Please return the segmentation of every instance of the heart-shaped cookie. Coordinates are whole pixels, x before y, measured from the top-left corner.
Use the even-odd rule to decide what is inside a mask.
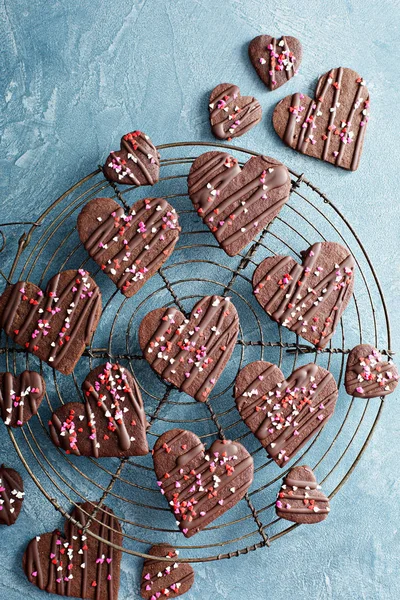
[[[337,68],[323,75],[318,82],[314,99],[299,93],[286,97],[277,104],[273,114],[273,125],[277,134],[288,146],[304,154],[321,159],[340,167],[354,171],[358,168],[369,116],[369,93],[364,81],[355,71],[347,68]]]
[[[192,587],[194,580],[194,573],[193,569],[189,563],[182,563],[167,561],[162,559],[169,558],[176,558],[177,562],[179,552],[168,544],[158,544],[153,546],[147,553],[155,557],[155,560],[149,559],[145,560],[143,567],[140,592],[142,597],[146,600],[155,600],[167,598],[173,598],[185,594]]]
[[[330,511],[329,500],[322,491],[311,468],[307,466],[303,465],[292,468],[286,476],[277,497],[276,506],[276,512],[277,516],[296,523],[308,524],[312,524],[320,522],[326,519]]]
[[[236,255],[263,229],[274,219],[289,197],[291,183],[288,169],[280,162],[265,156],[251,157],[241,170],[235,157],[223,152],[212,151],[201,155],[193,162],[188,178],[188,193],[198,213],[214,235],[223,250],[230,256]]]
[[[241,444],[227,440],[216,440],[207,451],[199,438],[190,431],[175,429],[166,432],[159,437],[154,447],[153,458],[155,471],[160,489],[167,499],[176,518],[180,529],[186,537],[191,537],[235,505],[245,494],[253,479],[253,459]]]
[[[159,178],[160,155],[149,137],[141,131],[134,131],[124,135],[121,139],[119,151],[112,151],[108,157],[103,167],[103,172],[106,178],[112,181],[122,184],[139,186],[155,184]]]
[[[117,457],[146,455],[148,451],[146,432],[149,425],[146,419],[140,390],[134,378],[128,370],[118,364],[107,363],[96,368],[89,373],[82,385],[82,389],[85,397],[85,403],[73,402],[63,405],[54,412],[49,423],[51,437],[54,444],[62,448],[69,454],[98,457]]]
[[[374,347],[368,344],[360,344],[353,348],[348,357],[345,376],[345,385],[347,393],[355,397],[364,398],[371,398],[385,396],[393,392],[398,385],[399,375],[397,367],[389,356],[385,360],[380,352]]]
[[[74,525],[72,521],[66,520],[63,534],[58,530],[36,536],[28,545],[23,557],[23,567],[28,580],[38,588],[54,594],[92,600],[116,600],[118,596],[120,573],[121,551],[93,537]],[[88,528],[92,533],[118,546],[122,545],[122,536],[120,524],[112,510],[103,504],[101,509],[95,514]],[[87,502],[76,506],[72,513],[72,517],[85,527],[95,510],[92,503]]]
[[[286,380],[281,370],[276,365],[263,361],[256,361],[245,366],[239,373],[236,379],[234,394],[238,410],[243,420],[275,462],[282,467],[312,438],[319,432],[333,413],[338,395],[337,385],[331,373],[318,365],[311,363],[297,369]]]
[[[131,297],[152,277],[172,253],[179,236],[180,229],[176,210],[163,198],[151,198],[141,199],[132,206],[128,215],[117,202],[110,198],[95,198],[86,205],[79,215],[77,225],[79,236],[89,254],[116,285],[125,296]]]
[[[15,377],[11,372],[0,372],[0,406],[1,416],[6,425],[13,427],[19,427],[25,424],[32,416],[36,414],[45,394],[46,388],[44,379],[36,371],[25,371]]]
[[[308,250],[302,252],[303,260],[302,265],[289,256],[276,256],[267,258],[260,263],[253,275],[253,287],[257,300],[271,318],[320,348],[325,347],[334,334],[341,317],[352,296],[354,281],[354,258],[346,248],[334,242],[314,243]]]
[[[18,472],[1,464],[0,471],[0,525],[13,525],[16,521],[19,515],[24,499],[24,490],[22,478]]]
[[[165,380],[199,401],[206,401],[229,359],[235,346],[239,328],[239,321],[236,309],[229,299],[218,296],[206,296],[195,305],[189,319],[175,307],[154,309],[144,317],[139,328],[139,343],[145,358],[156,372]]]
[[[248,51],[250,59],[256,71],[260,78],[270,90],[277,89],[283,85],[297,73],[301,63],[302,57],[302,46],[298,39],[290,36],[282,36],[280,40],[268,35],[259,35],[250,42]]]
[[[227,83],[217,85],[212,91],[209,100],[209,107],[211,127],[213,135],[220,139],[230,139],[241,136],[261,121],[262,115],[262,109],[257,99],[251,96],[241,96],[239,87],[233,84]]]
[[[81,269],[64,271],[54,276],[49,282],[44,292],[33,283],[21,281],[7,287],[0,298],[0,327],[17,343],[62,373],[67,374],[71,373],[95,330],[101,315],[101,296],[99,288],[86,271]]]

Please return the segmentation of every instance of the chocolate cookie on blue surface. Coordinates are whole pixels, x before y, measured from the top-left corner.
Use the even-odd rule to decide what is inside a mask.
[[[239,137],[248,131],[260,122],[262,117],[262,109],[257,99],[251,96],[241,96],[239,87],[233,84],[227,83],[222,83],[215,87],[211,93],[209,101],[209,107],[211,127],[213,135],[220,139],[229,140],[235,137]]]
[[[302,47],[300,42],[297,38],[289,36],[282,36],[278,39],[268,35],[259,35],[250,42],[248,51],[250,59],[256,71],[260,78],[270,90],[278,89],[294,76],[298,72],[302,59]]]

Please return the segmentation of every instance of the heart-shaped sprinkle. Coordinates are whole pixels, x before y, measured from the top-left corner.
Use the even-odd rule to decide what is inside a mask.
[[[304,261],[301,265],[289,256],[276,256],[267,258],[260,263],[253,275],[253,287],[257,300],[271,318],[320,348],[325,347],[334,334],[342,314],[351,298],[354,284],[354,259],[347,249],[334,242],[315,243],[307,250],[302,253]]]
[[[284,483],[277,497],[276,506],[276,514],[280,517],[296,523],[311,524],[320,522],[327,518],[330,509],[329,500],[321,490],[316,480],[314,473],[310,467],[303,465],[291,469],[284,479]]]
[[[215,136],[220,139],[230,139],[241,136],[261,121],[262,114],[262,110],[258,100],[250,96],[241,96],[239,87],[233,84],[223,83],[214,88],[210,96],[209,103],[210,119],[212,131]]]
[[[236,158],[224,152],[211,151],[200,155],[193,163],[188,176],[188,185],[189,195],[199,215],[213,233],[221,247],[231,256],[238,254],[253,238],[273,220],[290,196],[290,176],[286,166],[274,159],[264,156],[252,157],[241,169]]]
[[[22,478],[18,472],[1,464],[0,471],[0,525],[13,525],[16,521],[20,512],[24,498],[24,490]]]
[[[120,150],[111,152],[106,161],[103,167],[104,175],[110,180],[122,184],[139,186],[146,185],[153,185],[158,181],[159,177],[160,156],[156,148],[149,137],[144,133],[140,131],[133,131],[121,137]]]
[[[208,296],[201,299],[194,307],[189,320],[176,308],[160,308],[152,311],[145,316],[139,327],[139,343],[145,357],[155,371],[165,380],[199,401],[205,401],[208,397],[227,363],[235,347],[239,326],[237,311],[229,298],[217,296]]]
[[[397,367],[389,356],[385,360],[381,354],[374,346],[367,344],[362,344],[355,347],[350,353],[347,361],[345,379],[345,385],[347,393],[355,397],[366,398],[371,398],[384,396],[393,392],[398,385],[399,375]]]
[[[186,537],[191,537],[232,507],[244,496],[253,479],[253,459],[241,444],[227,440],[216,440],[207,452],[199,438],[193,432],[176,429],[166,432],[160,436],[155,445],[153,454],[154,468],[161,490],[168,501],[181,530]],[[182,450],[182,443],[187,444],[187,450]],[[231,492],[232,485],[236,490]]]
[[[32,416],[36,414],[44,396],[46,388],[43,378],[37,373],[33,371],[24,371],[20,375],[15,377],[12,373],[8,372],[0,373],[0,406],[1,416],[7,426],[14,427],[19,427],[29,421]]]
[[[317,434],[333,414],[338,394],[337,385],[331,373],[314,363],[298,368],[286,380],[281,370],[276,365],[263,361],[256,361],[245,366],[239,373],[236,379],[234,393],[238,410],[245,423],[258,439],[269,455],[282,468],[299,450],[306,443]],[[260,373],[263,377],[261,382],[258,378]]]
[[[276,132],[287,145],[304,154],[318,158],[346,169],[357,170],[359,163],[369,116],[369,93],[364,81],[355,71],[347,68],[332,69],[319,79],[314,99],[299,93],[287,97],[278,103],[273,114],[273,124]]]
[[[157,592],[161,594],[160,598],[174,598],[184,594],[192,587],[194,580],[194,571],[189,563],[178,563],[178,553],[174,548],[167,544],[158,544],[151,547],[147,553],[157,558],[159,560],[145,559],[142,572],[141,591],[141,596],[146,600],[150,600],[156,596]],[[160,572],[162,577],[157,577]]]
[[[298,39],[288,36],[283,36],[277,39],[268,35],[260,35],[253,39],[249,45],[249,57],[257,73],[261,79],[270,90],[277,89],[283,85],[297,73],[301,63],[302,57],[302,46]]]

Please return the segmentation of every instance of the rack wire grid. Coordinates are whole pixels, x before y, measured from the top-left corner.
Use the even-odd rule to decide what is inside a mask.
[[[296,525],[276,517],[274,506],[281,480],[287,472],[276,465],[241,420],[232,397],[234,380],[241,367],[256,359],[277,363],[287,377],[297,366],[313,361],[329,369],[336,378],[340,392],[334,415],[320,432],[289,462],[289,467],[306,463],[312,467],[325,492],[332,499],[347,480],[359,461],[373,433],[383,406],[384,398],[369,399],[351,398],[344,391],[343,378],[346,359],[351,347],[368,341],[390,355],[390,323],[383,293],[371,261],[352,226],[329,198],[304,177],[291,170],[292,186],[289,200],[275,219],[242,254],[230,258],[218,247],[211,233],[198,217],[187,195],[186,179],[192,162],[199,153],[208,149],[232,150],[241,164],[258,153],[227,144],[190,142],[159,145],[162,156],[159,182],[153,188],[119,187],[105,179],[100,168],[82,179],[51,204],[19,238],[17,251],[8,275],[1,273],[10,283],[23,279],[42,285],[59,270],[87,267],[100,286],[103,298],[102,317],[90,347],[86,349],[72,375],[64,376],[16,346],[2,332],[0,340],[0,358],[6,370],[17,373],[24,369],[36,369],[46,377],[47,392],[38,414],[20,430],[8,430],[14,446],[29,474],[42,493],[66,519],[73,506],[88,499],[96,507],[95,520],[106,501],[119,518],[124,531],[123,552],[145,558],[151,544],[167,541],[179,550],[181,562],[210,561],[234,557],[266,546],[295,529]],[[52,444],[47,425],[50,415],[59,405],[82,397],[80,386],[89,370],[107,360],[118,361],[132,371],[141,389],[147,417],[151,424],[148,434],[151,447],[162,432],[175,427],[192,429],[207,446],[219,435],[245,444],[254,459],[255,472],[254,481],[245,497],[233,508],[188,542],[177,529],[174,518],[157,487],[150,454],[144,457],[97,459],[67,455]],[[320,240],[337,241],[347,246],[355,258],[357,268],[354,295],[329,346],[319,352],[267,317],[252,295],[251,275],[263,257],[287,253],[300,259],[300,251]],[[201,297],[210,294],[230,295],[239,313],[240,331],[234,353],[207,403],[199,403],[159,379],[140,353],[137,336],[138,325],[145,314],[154,308],[174,304],[187,313]],[[76,228],[77,214],[88,201],[100,195],[117,198],[126,209],[143,196],[162,196],[172,203],[179,214],[182,231],[174,253],[154,277],[132,298],[126,299],[88,256],[79,240]],[[3,249],[7,240],[1,232]],[[184,151],[187,157],[175,157]]]

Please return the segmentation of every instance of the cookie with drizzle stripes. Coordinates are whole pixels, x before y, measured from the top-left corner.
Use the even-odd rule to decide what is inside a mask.
[[[152,277],[172,253],[179,236],[180,229],[177,212],[164,198],[149,198],[141,199],[133,205],[128,213],[112,198],[94,198],[83,208],[78,218],[77,227],[80,238],[89,254],[125,296],[131,297]]]
[[[368,89],[363,78],[353,70],[341,67],[324,74],[318,81],[314,99],[300,93],[288,96],[278,103],[273,114],[273,125],[277,134],[288,146],[302,153],[325,161],[349,170],[356,170],[359,166],[369,115],[370,102]]]
[[[29,581],[41,590],[58,595],[93,600],[118,600],[121,555],[120,551],[84,532],[68,519],[65,523],[64,533],[58,530],[36,536],[28,545],[23,558],[24,571]],[[120,524],[111,509],[104,505],[93,515],[95,506],[89,502],[76,505],[71,516],[84,527],[89,523],[89,529],[96,535],[118,546],[122,545],[123,539]]]
[[[253,479],[253,459],[241,444],[227,440],[215,440],[207,451],[200,439],[192,432],[179,429],[175,429],[166,432],[159,437],[154,447],[153,454],[154,467],[161,493],[166,496],[181,532],[188,538],[194,535],[235,505],[245,494]]]
[[[285,165],[274,159],[264,156],[251,157],[241,170],[236,158],[224,152],[211,151],[200,155],[193,163],[188,176],[188,193],[199,215],[212,232],[222,249],[230,256],[236,255],[254,239],[277,215],[289,197],[291,184],[289,172]]]
[[[226,365],[235,347],[239,328],[239,321],[236,309],[228,297],[206,296],[195,305],[188,320],[181,311],[173,307],[156,309],[147,314],[142,321],[139,328],[139,343],[145,358],[156,372],[165,380],[202,403],[207,399]]]
[[[257,300],[272,319],[310,342],[319,348],[324,348],[333,336],[343,313],[352,296],[354,284],[354,274],[355,262],[353,257],[345,247],[333,242],[317,242],[301,253],[303,260],[301,265],[289,256],[275,256],[264,259],[256,269],[253,275],[253,289]]]
[[[44,292],[33,283],[21,281],[7,287],[0,298],[0,327],[18,344],[63,374],[71,373],[85,348],[90,342],[101,315],[101,296],[99,288],[86,271],[81,269],[64,271],[54,276],[49,282]]]
[[[230,140],[235,137],[239,137],[248,131],[260,122],[262,117],[262,111],[261,106],[257,99],[251,96],[241,96],[239,87],[233,84],[227,83],[223,83],[218,85],[212,90],[209,101],[210,120],[212,132],[217,139],[223,139]]]
[[[5,467],[3,463],[0,468],[0,525],[5,525],[9,526],[15,523],[20,513],[25,495],[22,478],[18,472],[13,469]]]
[[[263,361],[256,361],[245,366],[239,373],[236,379],[234,393],[237,408],[245,424],[251,430],[273,460],[282,467],[310,440],[321,430],[333,413],[338,395],[337,385],[331,373],[313,362],[297,369],[287,379],[276,365]]]
[[[120,151],[112,151],[108,157],[103,167],[103,172],[106,178],[117,183],[134,186],[153,185],[159,180],[160,155],[149,136],[138,130],[126,134],[121,138]]]
[[[385,360],[379,350],[368,344],[360,344],[353,348],[348,357],[345,375],[345,385],[347,393],[355,397],[364,398],[371,398],[385,396],[393,392],[398,385],[399,375],[398,368],[390,357]]]
[[[163,600],[167,598],[174,598],[184,594],[192,587],[194,580],[194,573],[193,569],[189,563],[179,563],[178,558],[179,552],[168,544],[158,544],[151,547],[147,553],[155,557],[155,559],[145,559],[142,573],[140,594],[146,600]],[[166,558],[175,558],[176,562],[162,560]]]
[[[326,519],[330,511],[329,500],[321,490],[321,486],[317,482],[315,475],[310,467],[303,465],[292,468],[286,476],[277,497],[276,504],[276,512],[277,516],[289,521],[304,524],[312,524],[320,522]]]
[[[0,373],[0,406],[1,416],[6,425],[13,427],[20,427],[30,420],[31,416],[36,415],[46,391],[46,386],[44,380],[38,372],[25,370],[18,377],[9,372]]]
[[[283,36],[278,39],[268,35],[260,35],[253,39],[249,45],[249,57],[256,71],[260,78],[270,90],[278,89],[298,73],[302,58],[302,47],[299,40],[290,36]]]
[[[96,368],[90,372],[82,385],[85,403],[73,402],[63,405],[54,412],[49,423],[51,437],[54,444],[64,449],[67,454],[74,454],[78,456],[109,457],[140,456],[148,453],[148,446],[146,432],[149,425],[146,420],[142,398],[139,387],[130,372],[119,364],[107,363]]]

